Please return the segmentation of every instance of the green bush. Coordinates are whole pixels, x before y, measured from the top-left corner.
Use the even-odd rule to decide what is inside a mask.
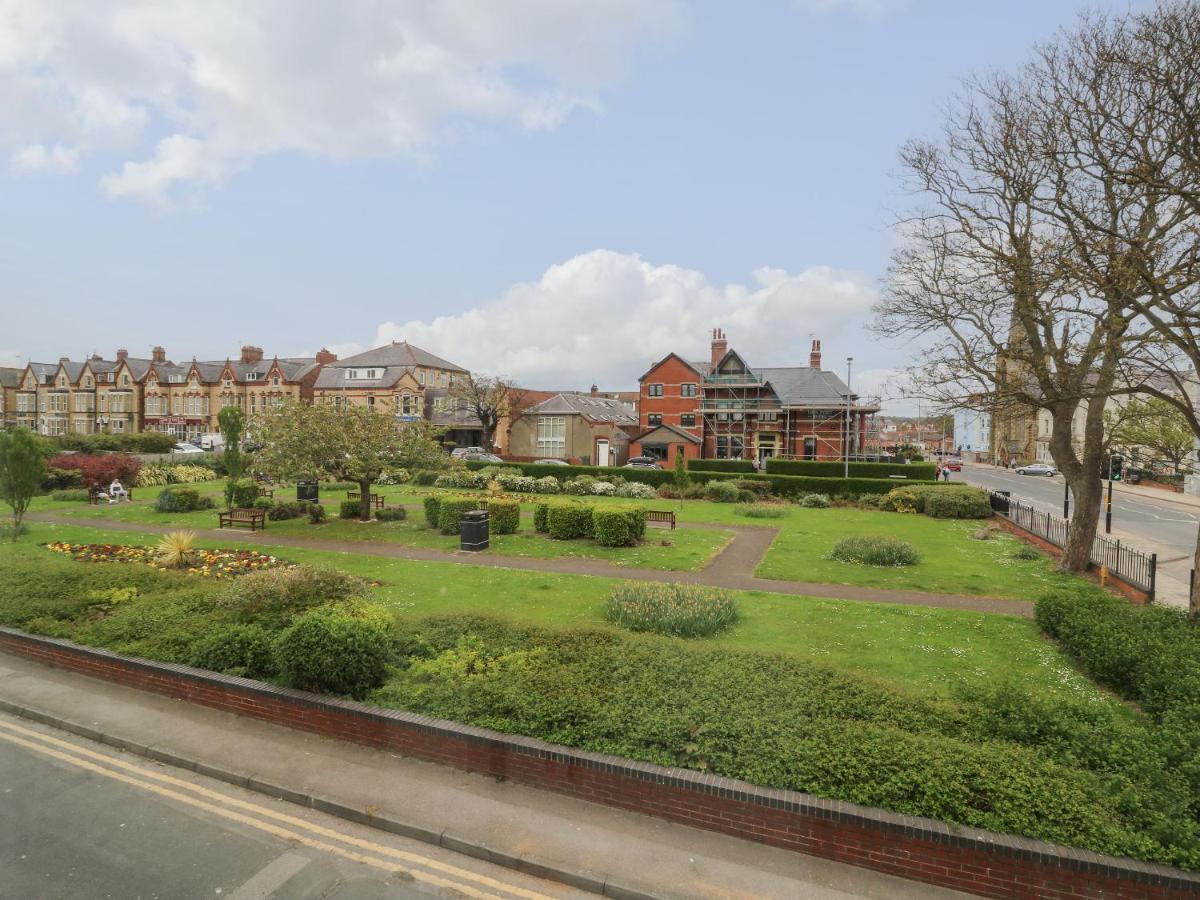
[[[910,543],[896,538],[873,536],[854,536],[840,539],[829,554],[832,558],[849,563],[886,567],[900,567],[914,565],[920,562],[920,554]]]
[[[272,498],[260,496],[260,497],[255,498],[251,504],[251,508],[265,511],[269,511],[276,505]]]
[[[358,500],[342,500],[339,505],[339,518],[344,519],[358,519],[361,514],[361,502]]]
[[[305,690],[349,695],[356,699],[363,699],[370,691],[383,683],[391,656],[391,646],[387,632],[373,622],[331,610],[316,610],[302,616],[278,636],[274,643],[274,660],[282,678],[290,685]]]
[[[273,654],[271,633],[261,626],[252,624],[229,624],[220,627],[202,638],[192,648],[191,665],[225,674],[257,679],[271,678],[276,672]]]
[[[375,510],[374,514],[375,518],[381,521],[404,521],[406,518],[406,509],[400,505],[396,507],[386,507]]]
[[[439,528],[441,496],[434,495],[424,498],[423,504],[425,517],[428,528]]]
[[[67,469],[47,466],[40,485],[42,491],[56,491],[62,489],[78,488],[84,484],[83,473],[78,469]]]
[[[767,519],[782,518],[788,516],[788,509],[781,505],[762,503],[756,504],[739,504],[735,509],[735,513],[751,518],[758,518]]]
[[[321,524],[326,520],[327,512],[325,507],[319,503],[315,502],[305,502],[306,514],[310,524]]]
[[[739,490],[749,491],[756,495],[756,500],[770,496],[771,492],[771,486],[770,482],[745,478],[740,478],[733,482]]]
[[[567,540],[592,537],[592,518],[593,506],[584,504],[567,502],[549,504],[547,516],[547,530],[552,539]]]
[[[311,504],[298,501],[278,501],[268,508],[267,518],[276,521],[295,519],[307,515]]]
[[[439,507],[438,527],[441,533],[448,535],[459,534],[461,518],[464,513],[478,509],[478,498],[469,498],[443,497]]]
[[[357,482],[341,481],[330,481],[328,482],[320,482],[319,487],[327,492],[350,491],[359,490],[360,486]]]
[[[1015,559],[1028,561],[1038,560],[1043,558],[1043,554],[1030,545],[1019,542],[1010,555]]]
[[[800,498],[799,505],[805,508],[827,508],[830,504],[828,496],[814,493],[806,495]]]
[[[231,508],[252,508],[254,503],[259,497],[259,486],[253,479],[240,479],[234,483],[231,496]]]
[[[733,482],[725,481],[717,481],[706,484],[704,491],[705,499],[715,502],[729,503],[738,502],[739,498],[739,490]]]
[[[494,534],[511,534],[518,531],[520,519],[520,505],[517,501],[499,500],[494,499],[489,501],[488,507],[490,532]]]
[[[214,508],[215,504],[212,498],[208,496],[201,496],[196,489],[176,486],[162,490],[156,499],[154,507],[155,511],[165,513],[187,512]]]
[[[215,604],[230,611],[242,622],[284,623],[312,608],[329,603],[367,596],[368,583],[362,578],[334,569],[305,566],[293,566],[286,568],[274,568],[248,574],[233,580],[215,597]]]
[[[628,583],[615,588],[608,601],[605,612],[606,620],[634,631],[646,631],[683,638],[708,637],[727,629],[737,621],[736,605],[731,594],[721,589],[698,585],[645,583]]]
[[[52,500],[62,502],[86,502],[89,497],[89,492],[85,489],[75,489],[71,490],[56,490],[52,492],[50,496]]]
[[[535,504],[534,517],[534,527],[536,532],[545,533],[549,532],[549,524],[548,517],[551,504],[544,502]]]
[[[413,473],[412,480],[413,484],[419,486],[431,486],[435,483],[439,473],[431,470],[419,470]]]
[[[850,462],[849,467],[849,478],[862,478],[888,479],[894,476],[919,481],[929,481],[935,477],[936,465],[931,464],[858,462]],[[770,474],[797,476],[843,478],[847,469],[844,461],[791,460],[776,458],[769,458],[766,463],[766,471]]]
[[[934,518],[977,519],[990,517],[992,513],[989,496],[985,491],[977,489],[951,491],[931,491],[925,496],[924,513]]]
[[[593,535],[596,541],[603,546],[617,547],[634,545],[638,539],[634,532],[631,520],[624,509],[616,508],[597,507],[592,514]]]
[[[748,460],[714,459],[689,459],[686,464],[688,472],[755,473],[754,463]]]

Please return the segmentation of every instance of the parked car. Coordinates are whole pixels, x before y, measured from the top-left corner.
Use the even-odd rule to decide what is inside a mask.
[[[224,448],[224,436],[219,432],[213,433],[205,433],[200,436],[200,447],[205,450],[219,450]]]
[[[560,465],[564,466],[571,465],[567,461],[555,458],[548,458],[544,459],[538,459],[534,462],[539,465]]]
[[[483,451],[467,452],[455,458],[467,461],[482,461],[492,463],[502,463],[503,461],[500,457],[494,454]]]
[[[1058,474],[1058,470],[1054,467],[1050,465],[1042,463],[1034,463],[1016,468],[1016,474],[1020,475],[1043,476],[1052,477]]]
[[[662,467],[657,459],[647,456],[631,457],[624,467],[635,468],[661,469]]]
[[[963,465],[961,459],[950,458],[943,461],[942,465],[944,469],[954,472],[961,472]]]
[[[482,447],[474,446],[458,447],[451,451],[451,457],[459,459],[465,459],[471,454],[483,454],[487,452]]]
[[[201,448],[191,443],[180,442],[175,444],[172,452],[182,454],[195,454],[204,452]]]

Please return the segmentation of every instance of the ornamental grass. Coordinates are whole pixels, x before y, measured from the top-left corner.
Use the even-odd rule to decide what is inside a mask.
[[[731,594],[721,589],[697,585],[645,583],[631,583],[618,586],[610,596],[605,612],[606,620],[635,632],[653,632],[659,634],[687,638],[712,636],[730,627],[737,619],[736,605]]]

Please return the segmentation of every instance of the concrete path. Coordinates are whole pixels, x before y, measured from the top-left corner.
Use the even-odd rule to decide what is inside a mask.
[[[769,580],[752,575],[778,531],[767,527],[698,524],[679,527],[733,531],[735,537],[699,572],[682,572],[620,566],[607,561],[566,557],[548,559],[410,547],[375,541],[340,541],[239,530],[191,529],[203,538],[285,547],[393,558],[653,582],[697,584],[787,595],[956,609],[1033,618],[1033,602],[979,596],[933,593],[822,583]],[[26,515],[32,521],[136,533],[165,534],[180,527],[114,521],[100,518],[64,517],[42,512]],[[648,540],[670,532],[649,529]]]
[[[191,782],[194,774],[223,782],[215,790],[231,794],[230,785],[255,791],[254,804],[268,803],[261,795],[289,800],[290,815],[308,817],[308,807],[530,873],[556,877],[576,887],[623,898],[763,898],[937,900],[968,895],[746,841],[301,732],[105,682],[0,653],[0,745],[5,734],[44,743],[29,730],[80,744],[71,734],[87,738],[87,749]],[[34,831],[29,819],[45,812],[30,806],[17,822],[10,796],[0,807],[0,832]],[[154,827],[171,831],[173,819],[157,819],[150,803],[132,808],[123,821],[141,833],[152,816]],[[203,846],[178,846],[159,861],[164,868],[202,859]],[[231,861],[230,876],[245,877],[268,853],[251,854],[243,848]],[[76,835],[87,834],[100,820],[94,822],[78,821],[63,826]],[[22,896],[92,896],[85,883],[77,894],[49,890]],[[119,828],[107,838],[115,853],[122,845]],[[72,856],[57,853],[53,864],[62,870]],[[504,883],[521,884],[512,872],[503,875]],[[80,820],[92,817],[80,805]],[[515,896],[499,889],[487,895]],[[390,896],[365,891],[354,896]],[[435,848],[425,847],[419,855],[430,856]],[[456,869],[472,868],[451,860]],[[0,853],[0,874],[7,868]],[[112,755],[112,747],[130,751]],[[220,864],[211,875],[223,875]],[[185,832],[195,838],[200,828]]]

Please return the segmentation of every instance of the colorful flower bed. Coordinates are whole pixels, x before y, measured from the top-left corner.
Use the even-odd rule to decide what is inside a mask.
[[[178,571],[210,578],[228,578],[266,569],[284,567],[292,565],[272,555],[253,550],[229,550],[200,548],[192,551],[193,564]],[[123,545],[55,542],[43,545],[52,551],[66,554],[79,561],[98,562],[137,563],[160,569],[168,568],[158,562],[158,549],[151,547]]]

